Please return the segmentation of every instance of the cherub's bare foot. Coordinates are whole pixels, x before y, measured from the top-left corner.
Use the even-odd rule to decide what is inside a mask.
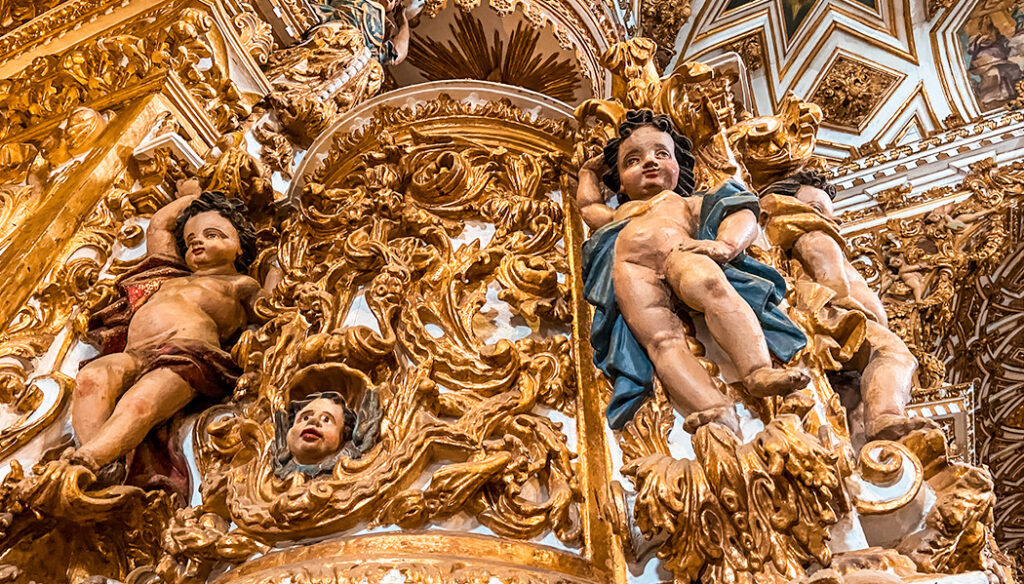
[[[904,415],[890,414],[881,414],[866,422],[866,434],[869,440],[886,440],[895,441],[917,430],[932,429],[937,429],[941,427],[935,422],[927,418],[919,417],[909,417]]]
[[[114,461],[101,466],[89,455],[79,449],[68,448],[61,454],[60,459],[89,469],[96,477],[95,483],[88,488],[95,490],[122,484],[127,476],[127,468],[124,462]]]
[[[78,449],[69,446],[60,456],[59,459],[69,463],[85,467],[86,468],[95,473],[99,470],[99,465],[92,457]]]
[[[735,433],[739,433],[739,420],[733,405],[728,405],[711,408],[692,413],[685,418],[683,427],[686,432],[693,434],[701,427],[710,423],[717,423],[725,426]]]
[[[764,397],[784,395],[807,385],[810,381],[809,375],[796,369],[778,369],[766,367],[757,370],[746,376],[743,381],[747,392],[754,397]]]

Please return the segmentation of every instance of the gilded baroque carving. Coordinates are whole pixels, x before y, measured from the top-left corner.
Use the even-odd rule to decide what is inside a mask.
[[[271,26],[259,18],[255,13],[247,11],[236,15],[231,19],[239,32],[239,39],[242,44],[260,65],[264,65],[268,63],[271,54],[275,47]]]
[[[35,18],[59,4],[61,0],[28,0],[30,1],[16,3],[12,2],[8,2],[0,6],[0,35],[4,34]]]
[[[809,101],[819,105],[822,109],[825,121],[842,127],[856,129],[869,119],[873,112],[886,98],[900,80],[899,76],[869,65],[841,54],[831,65],[817,86],[812,92]]]
[[[735,52],[740,55],[744,63],[750,71],[756,71],[762,68],[765,64],[765,57],[761,34],[754,34],[742,38],[723,46],[723,50]]]
[[[1020,504],[1014,486],[1019,479],[1017,450],[1005,446],[1018,431],[1020,413],[1008,400],[1002,368],[1016,359],[1012,343],[1000,334],[986,332],[987,325],[1015,313],[1012,282],[1020,243],[1019,210],[1024,192],[1024,170],[1018,162],[998,168],[992,159],[973,164],[970,173],[960,186],[911,195],[909,188],[899,188],[879,200],[889,214],[937,199],[949,200],[924,212],[896,219],[852,238],[853,254],[860,259],[859,268],[880,289],[893,326],[921,362],[920,386],[934,389],[920,392],[920,400],[944,390],[943,382],[976,382],[977,426],[977,453],[991,467],[995,502],[987,498],[979,502],[979,509],[993,512],[996,534],[1012,553],[1019,554],[1020,539],[1014,535]],[[987,276],[1006,284],[993,283],[987,288],[980,284]],[[985,487],[988,479],[976,478]],[[997,362],[999,371],[991,370]]]
[[[576,109],[578,124],[492,98],[438,96],[418,103],[376,107],[331,137],[323,131],[385,87],[383,41],[343,18],[311,29],[303,43],[275,51],[272,27],[244,4],[176,6],[41,59],[0,84],[0,225],[15,224],[71,179],[102,142],[105,155],[135,157],[77,230],[69,230],[51,271],[0,334],[0,399],[15,420],[0,430],[0,459],[39,445],[33,468],[14,460],[0,487],[0,581],[82,581],[102,574],[130,584],[237,584],[276,581],[389,582],[396,572],[412,582],[599,582],[622,578],[623,560],[641,563],[647,547],[679,583],[870,581],[885,570],[906,579],[977,572],[997,584],[1010,581],[994,539],[995,496],[1010,483],[1017,457],[999,458],[993,476],[950,455],[942,430],[899,410],[876,417],[868,365],[896,356],[902,367],[887,389],[899,400],[909,396],[916,356],[918,385],[940,386],[948,376],[970,376],[986,346],[957,353],[949,332],[968,340],[957,294],[974,272],[996,270],[1019,233],[1024,164],[976,163],[961,190],[913,194],[909,185],[875,194],[884,215],[929,202],[923,218],[898,217],[852,240],[854,269],[828,209],[778,189],[780,182],[825,166],[814,153],[822,109],[788,94],[773,116],[750,117],[731,95],[732,78],[700,63],[682,62],[665,78],[658,73],[659,49],[689,16],[689,1],[677,5],[641,4],[642,17],[657,37],[617,43],[601,59],[614,78],[611,100],[587,100]],[[740,356],[767,334],[763,324],[740,340],[710,311],[675,311],[676,342],[717,406],[680,418],[689,386],[660,379],[667,367],[660,361],[624,423],[605,429],[606,382],[592,366],[587,334],[602,327],[590,308],[582,220],[596,227],[585,194],[606,203],[592,161],[611,138],[615,168],[628,164],[622,121],[647,117],[648,154],[672,147],[686,193],[641,193],[639,173],[617,175],[626,203],[608,212],[635,222],[657,204],[699,205],[732,188],[746,209],[742,245],[697,234],[707,224],[702,212],[663,253],[698,255],[724,280],[728,266],[757,264],[778,297],[757,307],[742,299],[730,308],[759,319],[773,309],[774,324],[801,338],[789,354],[741,372]],[[199,478],[194,491],[134,486],[111,471],[150,456],[123,439],[101,457],[74,407],[75,450],[61,434],[66,404],[87,401],[91,363],[72,380],[95,318],[126,301],[134,316],[147,308],[125,285],[144,256],[169,243],[171,221],[192,199],[247,202],[255,230],[220,214],[225,250],[256,248],[251,269],[219,256],[216,274],[182,274],[144,290],[165,299],[207,276],[255,285],[202,322],[227,365],[241,371],[198,409],[187,441]],[[581,42],[561,28],[579,19],[560,2],[492,2],[501,15],[521,7],[529,20],[474,76],[532,87],[566,100],[602,71],[533,55],[547,23],[563,49]],[[848,80],[881,94],[895,79],[871,77],[842,56],[818,88],[828,121],[858,125],[870,115]],[[460,55],[480,65],[484,24],[467,12],[459,15],[455,43],[425,42],[410,58],[423,71],[450,78]],[[107,135],[130,99],[167,80],[181,99],[146,102],[155,121],[143,147]],[[226,45],[241,46],[266,68],[272,94],[254,110],[222,61]],[[891,548],[834,553],[846,529],[909,515],[921,525],[891,534]],[[833,261],[860,290],[843,290],[793,248],[808,233],[839,251]],[[837,372],[859,371],[867,421],[844,408]],[[192,262],[221,243],[195,224],[199,211],[180,230]],[[36,5],[0,8],[0,26],[16,29],[0,45],[34,27]],[[172,338],[214,300],[199,294],[195,305],[163,313]],[[985,440],[998,447],[1024,422],[984,421]],[[179,429],[179,417],[149,423],[135,434],[162,439]],[[198,136],[182,103],[199,108],[218,133]],[[67,3],[49,14],[87,14],[106,5],[93,0]],[[285,196],[273,187],[289,180],[304,155],[302,183]],[[310,18],[303,0],[272,3]],[[906,156],[910,149],[876,152],[876,162]],[[762,63],[756,37],[739,49]],[[444,9],[444,1],[427,0],[428,16]],[[457,10],[472,10],[476,0],[455,0]],[[142,425],[139,415],[112,430]],[[878,345],[880,333],[903,341]],[[190,193],[195,185],[223,195]],[[604,481],[615,472],[630,484]]]
[[[838,573],[822,572],[820,578],[842,581],[851,572],[863,570],[863,577],[895,561],[911,575],[983,571],[1000,581],[1008,578],[1005,562],[994,543],[992,517],[993,485],[987,471],[951,460],[943,432],[932,422],[904,415],[915,366],[910,350],[928,357],[936,345],[914,345],[903,333],[907,323],[896,314],[884,314],[879,297],[860,281],[867,295],[854,295],[851,275],[846,297],[806,257],[800,258],[790,247],[805,234],[823,235],[845,258],[844,243],[826,208],[812,207],[801,178],[790,193],[780,186],[798,170],[824,167],[812,154],[821,110],[790,95],[777,115],[749,119],[732,109],[731,99],[716,109],[707,106],[727,96],[728,85],[714,85],[715,75],[693,64],[681,64],[674,75],[659,80],[652,67],[653,51],[640,40],[613,47],[606,59],[615,75],[616,101],[589,101],[576,110],[578,119],[598,121],[584,131],[577,151],[580,162],[617,127],[624,132],[636,106],[663,112],[693,141],[695,183],[708,187],[726,178],[745,180],[761,193],[770,248],[748,251],[782,271],[787,283],[788,315],[807,334],[808,344],[786,366],[811,373],[807,388],[775,398],[749,392],[750,382],[734,371],[729,384],[722,364],[739,369],[724,336],[714,331],[721,319],[706,319],[707,335],[682,317],[682,350],[691,352],[728,400],[741,401],[758,414],[765,429],[748,434],[722,414],[697,411],[685,419],[683,429],[692,434],[693,455],[682,458],[669,444],[678,438],[676,415],[666,396],[688,414],[695,409],[678,397],[677,378],[659,379],[639,393],[640,407],[617,436],[623,456],[622,474],[632,482],[633,504],[618,503],[621,514],[629,514],[678,581],[728,582],[738,578],[782,582],[804,578],[811,563],[827,566],[834,561],[829,539],[852,507],[862,516],[906,512],[926,483],[939,499],[924,519],[925,528],[886,535],[900,543],[883,558],[836,557]],[[894,410],[858,422],[848,415],[825,372],[848,368],[862,370],[867,387],[860,390],[867,407],[887,393],[900,395]],[[898,344],[904,348],[890,366],[900,365],[900,390],[875,386],[855,357],[864,346],[891,354]],[[626,232],[646,206],[629,212],[630,201],[587,243],[589,258],[603,256],[601,238],[619,228],[627,243],[615,245],[617,255],[629,241]],[[595,361],[614,381],[612,404],[619,403],[622,378],[631,367],[620,360],[610,370],[605,355],[628,353],[627,345],[608,350],[593,337]],[[901,473],[910,475],[899,492],[878,501],[848,487],[848,481],[890,486]],[[595,306],[595,330],[608,330],[608,308],[596,295],[587,297]],[[936,217],[935,221],[956,229],[985,215]],[[618,310],[631,310],[622,282],[615,278]],[[592,198],[589,189],[579,202],[585,218],[593,225]],[[648,347],[658,379],[668,369]],[[904,201],[904,191],[895,191],[886,199],[894,208]],[[892,428],[872,430],[872,425],[891,417]],[[645,333],[624,320],[639,343]],[[618,176],[625,176],[629,163],[619,159]],[[590,162],[580,170],[580,193],[584,192],[584,176]],[[669,274],[674,292],[685,287]],[[717,347],[717,354],[705,348],[710,336]],[[865,441],[865,434],[894,440]],[[643,202],[649,207],[668,192]],[[816,188],[826,201],[825,183]],[[599,290],[588,278],[587,291]],[[692,297],[685,302],[699,312]],[[920,240],[907,238],[907,248]],[[892,332],[905,337],[906,347]]]
[[[269,98],[285,131],[300,147],[306,147],[342,113],[350,107],[376,94],[382,87],[384,72],[380,63],[373,57],[361,31],[343,20],[316,27],[304,43],[274,53],[268,67],[268,76],[275,89]]]
[[[222,494],[208,489],[207,497],[223,497],[234,523],[271,540],[345,528],[361,521],[415,527],[465,510],[499,534],[526,539],[550,529],[567,542],[578,542],[578,488],[565,438],[558,428],[532,410],[537,404],[571,410],[571,364],[564,336],[484,345],[475,315],[484,305],[487,286],[509,287],[497,296],[529,322],[566,322],[565,289],[554,276],[567,267],[556,246],[563,210],[544,195],[557,187],[557,159],[532,153],[507,151],[493,144],[402,132],[400,140],[393,138],[399,128],[377,117],[379,145],[364,149],[362,173],[306,185],[300,206],[303,215],[283,228],[290,236],[279,245],[287,296],[267,307],[268,325],[242,338],[236,351],[248,371],[243,389],[258,399],[255,405],[208,423],[209,443],[202,455],[209,485],[221,485]],[[377,443],[358,460],[340,459],[332,477],[314,484],[274,478],[260,462],[272,455],[258,402],[278,408],[297,398],[321,371],[337,370],[339,361],[362,372],[356,385],[340,389],[349,403],[357,403],[368,390],[378,393],[385,416]],[[496,226],[488,245],[453,247],[448,242],[472,216]],[[381,331],[341,324],[357,290],[362,289]],[[431,461],[441,436],[451,462],[434,471],[429,489],[408,486]],[[450,114],[463,107],[443,98],[409,114],[408,121]],[[540,480],[548,495],[526,507],[513,498],[530,478]],[[400,349],[414,356],[415,367],[400,366],[395,351]],[[239,431],[258,437],[238,449]],[[338,246],[313,246],[319,240],[337,240]],[[228,474],[249,476],[246,481],[227,481]],[[336,163],[329,156],[325,173]]]
[[[177,14],[173,23],[138,36],[128,32],[115,33],[58,54],[40,57],[19,74],[0,81],[0,113],[4,114],[0,127],[0,138],[5,139],[69,112],[78,106],[104,99],[154,76],[171,75],[183,82],[221,132],[230,129],[249,112],[238,90],[222,68],[224,63],[210,65],[206,62],[215,56],[206,35],[213,25],[213,18],[196,8],[186,8]]]
[[[658,62],[663,68],[675,53],[676,37],[680,29],[690,17],[692,0],[675,1],[657,0],[645,0],[640,3],[640,26],[644,35],[654,40],[659,48]]]
[[[941,10],[954,6],[955,0],[928,0],[927,6],[928,12],[928,17],[930,18],[937,14]]]

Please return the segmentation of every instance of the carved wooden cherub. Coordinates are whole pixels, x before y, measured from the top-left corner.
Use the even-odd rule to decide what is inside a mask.
[[[73,461],[103,472],[100,480],[117,481],[124,471],[118,460],[139,445],[150,431],[200,396],[218,400],[231,391],[239,370],[223,346],[254,318],[253,305],[262,292],[257,281],[245,273],[255,257],[255,235],[243,203],[231,200],[216,192],[183,195],[154,214],[147,231],[148,253],[143,265],[118,282],[124,298],[92,319],[92,338],[105,354],[85,365],[79,372],[72,400],[72,423],[80,447],[68,456]],[[182,256],[187,269],[180,265]]]
[[[277,455],[277,475],[284,477],[296,471],[312,477],[331,471],[346,442],[351,438],[356,422],[356,413],[348,407],[343,395],[336,392],[318,392],[290,405],[285,443],[286,448]]]
[[[734,181],[727,181],[713,193],[693,197],[693,161],[688,140],[674,131],[671,121],[648,110],[628,111],[619,129],[619,138],[609,141],[602,160],[591,160],[579,172],[578,200],[584,220],[596,231],[584,248],[585,296],[597,306],[592,333],[596,363],[614,380],[616,390],[608,409],[609,424],[618,429],[631,418],[649,390],[652,373],[656,372],[671,399],[686,415],[696,414],[696,424],[715,419],[735,429],[737,422],[731,401],[721,393],[690,348],[682,321],[674,306],[676,298],[704,316],[712,336],[733,361],[748,392],[757,396],[784,394],[809,383],[808,375],[796,370],[773,367],[769,349],[786,362],[807,342],[804,336],[777,306],[785,291],[785,281],[771,268],[755,261],[744,253],[758,233],[757,198]],[[626,201],[615,211],[605,204],[598,177],[602,164],[607,167],[603,182]]]
[[[921,303],[925,298],[927,286],[927,272],[929,265],[922,263],[908,263],[902,256],[894,255],[889,258],[889,265],[897,271],[897,276],[911,291],[915,303]]]
[[[801,171],[764,188],[762,206],[768,217],[766,229],[770,239],[789,253],[801,266],[811,280],[835,293],[829,304],[836,309],[861,312],[866,320],[866,335],[858,351],[845,366],[861,373],[860,390],[865,409],[865,432],[868,439],[896,439],[914,430],[935,426],[929,419],[906,417],[905,408],[910,398],[917,362],[901,338],[889,330],[886,312],[878,296],[870,287],[846,256],[845,244],[834,222],[833,200],[837,190],[817,171]]]

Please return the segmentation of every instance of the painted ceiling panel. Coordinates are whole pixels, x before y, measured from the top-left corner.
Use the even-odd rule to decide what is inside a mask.
[[[704,60],[728,53],[737,53],[746,63],[758,114],[773,110],[788,91],[820,104],[825,116],[820,153],[835,159],[855,157],[918,140],[1021,101],[1017,84],[1024,86],[1024,3],[1017,0],[692,0],[689,17],[675,37],[676,59]]]

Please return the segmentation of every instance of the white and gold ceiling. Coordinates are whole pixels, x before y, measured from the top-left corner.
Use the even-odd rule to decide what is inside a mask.
[[[838,160],[916,141],[963,120],[974,120],[1016,99],[1015,84],[1022,76],[1020,65],[1024,63],[1024,3],[1019,0],[693,0],[689,17],[676,36],[677,59],[706,60],[725,53],[737,52],[746,62],[756,113],[770,113],[789,90],[822,106],[826,122],[821,132],[820,153]]]

